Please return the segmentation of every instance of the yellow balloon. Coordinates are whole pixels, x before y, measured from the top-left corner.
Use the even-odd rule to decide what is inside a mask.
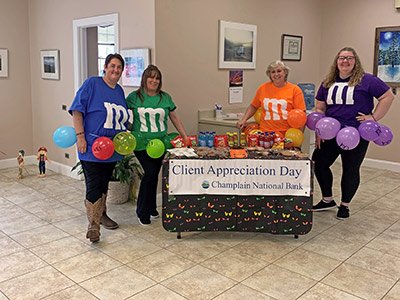
[[[289,128],[286,132],[285,137],[292,140],[295,147],[300,147],[304,139],[304,136],[302,131],[298,129],[294,128]]]
[[[262,112],[262,108],[260,108],[255,112],[254,117],[255,120],[259,125],[260,123]]]

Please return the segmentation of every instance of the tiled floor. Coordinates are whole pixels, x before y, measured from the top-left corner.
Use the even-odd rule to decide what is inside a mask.
[[[29,175],[21,180],[16,180],[17,168],[0,170],[0,300],[9,299],[83,300],[100,299],[114,300],[123,299],[295,299],[400,299],[400,174],[387,171],[363,167],[361,187],[351,205],[351,218],[344,221],[337,221],[334,211],[314,213],[313,228],[310,233],[297,239],[290,236],[248,233],[228,233],[220,232],[184,233],[181,240],[176,239],[176,234],[164,231],[159,220],[148,227],[142,227],[137,222],[134,203],[109,206],[109,214],[121,225],[115,232],[102,229],[101,243],[91,245],[84,236],[87,223],[83,204],[84,194],[84,183],[49,171],[46,178],[36,178],[37,166],[28,166]],[[339,195],[339,183],[340,165],[335,165],[335,195]],[[315,203],[321,198],[316,187]]]

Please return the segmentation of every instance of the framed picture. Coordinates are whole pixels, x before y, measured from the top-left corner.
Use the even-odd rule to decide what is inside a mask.
[[[256,52],[257,30],[257,26],[253,25],[231,22],[220,20],[219,23],[219,69],[256,69]]]
[[[8,49],[0,49],[0,77],[8,77]]]
[[[400,26],[396,26],[394,27],[384,27],[376,28],[375,41],[374,66],[374,74],[390,86],[394,88],[396,87],[400,87]]]
[[[302,48],[302,36],[291,35],[283,34],[282,37],[282,45],[281,60],[284,61],[299,61],[301,60]]]
[[[42,50],[40,51],[41,63],[41,77],[44,79],[59,80],[60,78],[59,65],[59,50]]]
[[[125,60],[125,68],[122,74],[122,86],[128,86],[139,87],[141,82],[142,75],[144,71],[150,63],[150,48],[142,48],[140,49],[131,49],[121,50],[121,54]]]

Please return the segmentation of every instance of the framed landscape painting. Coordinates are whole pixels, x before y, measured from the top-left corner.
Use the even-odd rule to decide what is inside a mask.
[[[245,24],[225,21],[219,20],[219,69],[255,69],[256,65],[256,53],[257,31],[257,26],[255,25]]]
[[[60,78],[59,65],[59,50],[42,50],[40,51],[41,63],[41,77],[44,79],[59,80]]]
[[[396,87],[400,87],[400,26],[396,26],[394,27],[384,27],[376,28],[375,41],[374,66],[374,74],[390,86],[394,88]]]

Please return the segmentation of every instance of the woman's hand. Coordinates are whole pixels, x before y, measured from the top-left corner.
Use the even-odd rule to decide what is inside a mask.
[[[77,148],[80,153],[85,153],[87,150],[87,142],[84,135],[81,135],[77,136]]]
[[[360,123],[364,122],[368,120],[376,121],[373,115],[371,114],[366,115],[360,112],[358,112],[359,116],[356,116],[357,121],[361,122]]]
[[[183,139],[183,140],[186,147],[191,148],[192,146],[192,144],[189,138],[187,138]]]
[[[324,140],[320,138],[316,133],[315,135],[315,147],[316,149],[320,149],[321,145],[321,142],[324,142]]]
[[[246,124],[246,120],[244,119],[243,119],[237,122],[237,128],[241,130],[239,131],[243,131],[243,130]]]

